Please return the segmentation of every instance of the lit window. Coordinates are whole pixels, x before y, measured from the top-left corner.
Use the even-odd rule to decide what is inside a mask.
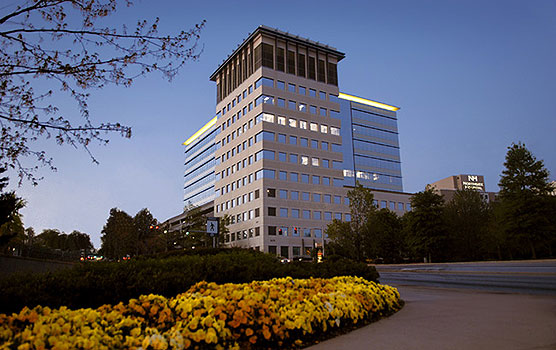
[[[313,131],[318,131],[318,124],[314,123],[310,123],[310,130]]]
[[[300,103],[298,106],[298,110],[302,112],[305,112],[307,108],[306,104]]]
[[[328,126],[324,125],[321,125],[321,133],[328,133]]]
[[[305,156],[301,156],[301,164],[304,165],[308,165],[309,159],[309,157]]]
[[[302,120],[300,120],[299,123],[299,128],[302,129],[307,129],[307,122]]]
[[[319,159],[317,158],[312,158],[312,163],[311,161],[312,166],[319,166]]]
[[[332,135],[336,135],[339,136],[340,134],[340,129],[335,127],[330,127],[330,132]]]
[[[289,121],[289,126],[292,127],[297,127],[297,120],[295,119],[290,118]]]
[[[282,116],[278,116],[277,119],[277,123],[280,125],[286,125],[286,118]]]

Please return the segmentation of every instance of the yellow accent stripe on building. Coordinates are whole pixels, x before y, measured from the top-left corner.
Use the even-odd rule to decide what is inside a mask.
[[[370,106],[388,110],[392,111],[396,111],[400,109],[401,108],[397,107],[378,102],[354,96],[342,93],[341,94],[340,92],[338,97],[347,100],[359,103],[365,104]]]
[[[183,145],[187,146],[188,145],[194,141],[197,138],[209,129],[215,124],[216,124],[217,118],[216,116],[212,119],[194,134],[183,143]]]

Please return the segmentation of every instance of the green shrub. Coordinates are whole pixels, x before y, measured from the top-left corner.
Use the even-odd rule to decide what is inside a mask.
[[[32,307],[39,305],[53,307],[67,306],[71,308],[96,307],[105,304],[113,304],[152,293],[170,297],[186,291],[189,287],[200,281],[223,283],[241,283],[289,276],[293,278],[348,276],[362,277],[370,281],[375,281],[379,278],[376,269],[365,264],[343,259],[318,264],[301,262],[282,264],[273,256],[251,250],[231,249],[224,250],[210,249],[195,255],[173,253],[157,257],[144,257],[124,262],[91,262],[80,264],[74,268],[45,274],[28,274],[14,275],[0,281],[0,312],[5,313],[18,311],[25,306]]]

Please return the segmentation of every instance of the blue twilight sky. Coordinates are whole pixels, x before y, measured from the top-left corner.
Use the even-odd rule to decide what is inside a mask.
[[[28,203],[23,212],[25,225],[34,227],[37,234],[46,228],[57,228],[68,233],[75,229],[90,234],[94,245],[99,248],[101,232],[111,208],[117,207],[133,215],[145,206],[161,221],[179,213],[183,206],[183,142],[215,114],[215,84],[207,79],[218,66],[258,25],[263,24],[330,45],[347,54],[338,67],[340,91],[400,106],[398,111],[404,192],[422,191],[426,184],[448,176],[465,173],[484,175],[488,191],[496,191],[507,147],[513,142],[523,141],[537,158],[544,160],[552,179],[556,179],[556,117],[556,0],[518,1],[505,0],[367,1],[214,1],[143,0],[131,8],[124,8],[107,21],[116,25],[160,17],[160,33],[170,33],[189,28],[204,19],[208,20],[200,41],[204,51],[199,61],[189,63],[170,84],[157,74],[137,80],[131,88],[109,88],[91,91],[90,106],[92,118],[98,121],[118,121],[133,126],[133,137],[129,140],[113,136],[108,147],[95,146],[91,149],[101,165],[93,165],[84,150],[57,146],[51,139],[41,144],[54,158],[58,172],[40,171],[44,178],[36,188],[26,184],[16,190]],[[67,105],[67,98],[60,98],[60,104]]]

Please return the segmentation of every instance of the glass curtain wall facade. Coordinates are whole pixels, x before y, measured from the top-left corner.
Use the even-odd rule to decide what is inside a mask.
[[[342,128],[342,152],[344,156],[343,168],[344,182],[346,186],[355,186],[355,182],[359,182],[364,186],[372,189],[402,192],[403,188],[396,112],[399,108],[383,104],[342,93],[339,95],[340,111],[338,118],[342,120],[342,125],[351,126]]]
[[[186,141],[183,143],[186,145],[184,166],[185,170],[184,177],[184,208],[191,206],[202,206],[214,200],[215,170],[216,161],[215,156],[216,147],[215,140],[220,131],[216,126],[216,118],[213,119]]]

